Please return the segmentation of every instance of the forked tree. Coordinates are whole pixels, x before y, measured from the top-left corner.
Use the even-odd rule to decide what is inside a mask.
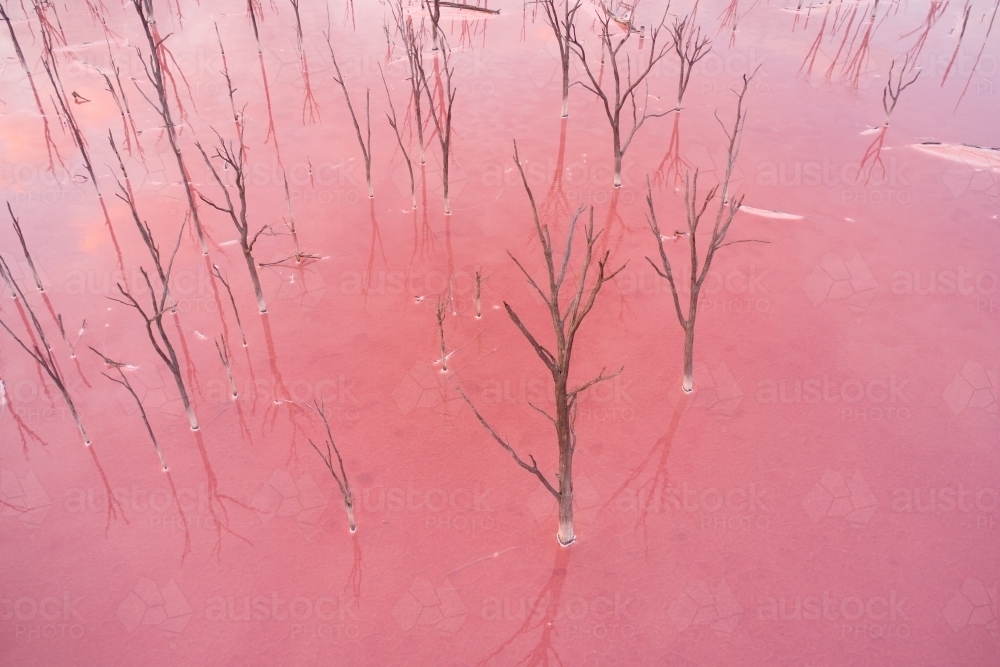
[[[744,100],[751,77],[744,75],[741,90],[736,93],[737,99],[736,117],[731,130],[716,116],[728,140],[725,172],[721,182],[710,188],[706,194],[700,196],[698,188],[699,172],[686,173],[684,202],[687,231],[676,230],[671,236],[664,236],[661,232],[655,211],[650,182],[647,175],[647,222],[656,242],[660,262],[646,258],[658,274],[668,282],[678,322],[685,333],[683,360],[684,364],[682,390],[689,393],[693,391],[693,351],[700,293],[708,275],[717,251],[725,246],[758,240],[752,239],[726,241],[731,225],[743,201],[743,194],[736,198],[730,191],[730,182],[741,143],[746,116]],[[674,267],[664,246],[664,241],[686,237],[689,267],[687,311],[682,305],[678,284],[679,279],[674,273]],[[699,231],[705,236],[701,224],[710,206],[714,209],[709,214],[712,226],[707,239],[707,248],[699,251]]]
[[[341,454],[333,438],[323,403],[317,399],[314,406],[322,420],[326,431],[325,454],[310,438],[309,441],[313,448],[320,456],[331,475],[337,484],[342,496],[349,523],[350,532],[354,533],[357,528],[354,515],[353,494]],[[336,457],[336,466],[333,464]]]
[[[25,322],[30,338],[27,342],[17,334],[0,318],[0,325],[21,348],[30,355],[39,367],[58,389],[75,423],[86,446],[91,447],[91,441],[85,429],[75,403],[69,392],[65,379],[56,361],[44,330],[24,292],[14,276],[5,260],[0,255],[0,277],[10,290],[12,295],[22,308],[22,318],[26,312]]]
[[[485,429],[513,458],[520,467],[537,477],[558,503],[558,526],[557,539],[560,545],[568,546],[576,540],[573,519],[573,459],[577,442],[576,421],[578,396],[588,388],[617,376],[621,371],[608,375],[603,368],[597,377],[571,388],[570,381],[571,362],[577,334],[585,318],[591,311],[602,287],[623,269],[624,265],[609,273],[606,268],[610,251],[595,258],[595,246],[601,233],[594,231],[592,206],[584,228],[585,246],[574,272],[569,270],[573,257],[573,243],[578,220],[587,208],[583,204],[572,216],[564,249],[560,258],[547,223],[542,223],[515,144],[514,159],[531,206],[535,232],[543,254],[547,275],[547,289],[543,289],[513,254],[508,253],[531,287],[545,301],[552,322],[555,352],[550,351],[526,326],[511,306],[505,301],[504,306],[513,323],[530,344],[551,375],[553,381],[554,415],[531,403],[531,407],[546,417],[556,432],[559,465],[556,484],[552,483],[539,468],[534,457],[529,454],[527,462],[519,456],[512,445],[487,422],[464,392],[459,391]],[[575,285],[572,278],[567,282],[568,273],[576,273]]]
[[[12,330],[4,320],[0,317],[0,325],[7,333],[32,359],[58,389],[98,470],[107,497],[107,525],[109,529],[111,519],[117,517],[117,513],[121,508],[119,501],[115,498],[112,488],[94,447],[85,429],[81,418],[63,375],[57,364],[42,326],[23,290],[4,259],[0,255],[0,280],[8,286],[17,304],[28,335],[27,341]],[[11,408],[20,429],[22,424]],[[41,441],[39,437],[28,429],[35,439]],[[24,436],[22,428],[22,441]]]
[[[612,132],[614,167],[614,187],[621,187],[621,163],[636,134],[647,119],[664,116],[677,109],[670,109],[657,113],[649,113],[648,77],[653,68],[673,49],[669,31],[665,29],[665,21],[669,5],[658,25],[651,30],[648,57],[640,59],[634,73],[631,56],[625,49],[634,33],[629,21],[626,26],[624,34],[617,38],[611,32],[620,30],[619,22],[609,8],[601,4],[598,8],[599,14],[597,19],[599,34],[601,57],[599,68],[589,59],[584,43],[579,40],[575,24],[570,32],[569,41],[583,68],[587,79],[575,82],[592,93],[601,101]],[[602,83],[605,60],[611,64],[611,83],[607,84]],[[641,114],[638,108],[637,96],[638,88],[646,83]]]
[[[412,19],[405,15],[401,0],[397,0],[395,4],[390,5],[399,34],[403,41],[407,60],[414,120],[413,125],[417,135],[419,151],[419,161],[422,166],[426,162],[423,128],[424,121],[422,112],[423,84],[423,79],[420,75],[423,65],[423,41],[422,34],[414,28]]]
[[[445,215],[451,215],[449,184],[449,175],[451,150],[453,106],[457,91],[453,84],[454,66],[450,62],[451,51],[447,41],[442,38],[440,51],[442,60],[443,82],[435,60],[436,75],[435,86],[433,90],[428,81],[427,72],[422,59],[417,61],[418,73],[422,80],[423,89],[427,96],[430,112],[441,153],[442,184],[445,209]],[[439,99],[435,105],[435,96]]]
[[[371,176],[371,134],[370,111],[370,89],[366,89],[366,120],[367,142],[363,135],[345,82],[337,61],[332,45],[329,30],[325,35],[331,57],[335,70],[334,81],[341,87],[352,121],[365,163],[366,179],[369,197],[374,197]]]
[[[195,143],[223,194],[225,203],[222,207],[199,192],[199,196],[206,204],[228,216],[239,234],[238,239],[253,286],[258,305],[259,312],[263,314],[267,312],[267,308],[259,278],[253,253],[254,247],[260,236],[271,229],[271,225],[263,225],[254,235],[250,234],[248,216],[245,153],[241,124],[238,133],[238,146],[226,141],[217,133],[218,143],[213,157],[223,162],[225,168],[231,171],[239,204],[234,205],[233,198],[212,161],[200,143]]]
[[[692,18],[689,14],[682,19],[676,18],[671,29],[671,36],[679,62],[679,69],[677,109],[679,111],[695,65],[711,51],[711,40],[706,36],[702,36],[700,28],[694,25]]]
[[[903,91],[915,82],[919,78],[920,72],[919,67],[914,75],[904,83],[904,77],[908,70],[912,71],[910,55],[907,53],[894,83],[893,77],[896,60],[893,59],[890,66],[888,77],[888,81],[883,91],[883,108],[885,112],[885,116],[884,127],[889,125],[891,115],[895,108]]]
[[[144,306],[132,292],[131,288],[118,283],[117,287],[124,300],[109,296],[112,300],[135,309],[143,320],[147,335],[154,350],[173,375],[192,430],[197,431],[199,427],[180,368],[179,358],[164,325],[164,318],[168,311],[175,311],[175,305],[172,300],[169,286],[172,269],[190,213],[186,215],[180,227],[175,245],[168,259],[163,256],[147,222],[141,218],[134,199],[128,175],[112,138],[111,146],[119,161],[119,167],[125,180],[124,184],[115,174],[119,190],[118,197],[127,204],[132,217],[154,264],[160,288],[154,288],[153,283],[144,267],[140,265],[139,270],[148,291],[148,306]]]
[[[168,83],[174,84],[173,76],[166,64],[168,53],[164,43],[169,36],[160,39],[152,13],[152,3],[141,0],[131,0],[141,23],[149,49],[148,60],[144,57],[137,46],[136,51],[144,70],[147,79],[154,88],[156,99],[152,99],[136,84],[139,91],[161,119],[184,186],[191,218],[194,223],[203,254],[208,255],[208,249],[190,176],[181,151],[177,129],[168,98]]]
[[[562,0],[561,4],[556,0],[538,0],[544,9],[546,22],[552,30],[559,49],[560,63],[562,82],[562,103],[561,118],[567,118],[569,114],[570,61],[572,56],[571,43],[571,34],[575,28],[575,21],[576,15],[581,6],[581,0]]]

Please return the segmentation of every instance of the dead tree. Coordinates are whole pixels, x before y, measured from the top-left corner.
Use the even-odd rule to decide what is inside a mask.
[[[323,421],[327,438],[325,442],[326,450],[325,454],[310,438],[309,442],[320,456],[340,489],[348,519],[351,533],[356,532],[356,524],[354,516],[353,495],[346,472],[342,457],[332,435],[323,403],[317,399],[315,408]],[[334,466],[334,456],[337,461],[337,467]]]
[[[241,126],[237,147],[231,142],[227,143],[217,132],[218,142],[214,157],[221,160],[227,169],[231,168],[238,198],[238,211],[229,191],[211,160],[199,142],[195,143],[224,196],[225,206],[219,206],[199,192],[200,199],[213,208],[228,215],[239,235],[239,242],[254,289],[260,314],[266,313],[267,309],[253,254],[254,246],[261,235],[270,229],[271,225],[265,225],[251,237],[247,213],[246,166],[244,160],[245,152]]]
[[[118,282],[117,287],[124,300],[109,296],[112,301],[134,308],[143,320],[147,335],[154,350],[170,371],[174,378],[192,430],[196,431],[200,428],[181,373],[179,360],[172,342],[166,332],[163,319],[172,304],[169,289],[169,282],[173,264],[180,246],[189,215],[182,222],[174,248],[166,263],[147,223],[141,219],[135,211],[134,205],[130,204],[133,211],[133,217],[155,265],[160,284],[159,290],[155,289],[149,275],[143,266],[139,267],[140,273],[149,292],[148,312],[128,288],[124,287]],[[124,201],[130,202],[125,196],[119,195]]]
[[[571,34],[575,29],[575,21],[576,15],[581,6],[581,1],[562,0],[561,14],[556,0],[539,0],[545,12],[545,20],[552,30],[558,46],[559,50],[562,79],[562,104],[561,117],[566,119],[569,115],[569,103],[568,99],[570,82],[570,76],[569,72],[572,53],[571,46]]]
[[[46,113],[33,77],[31,69],[26,60],[10,19],[4,6],[0,3],[0,19],[6,23],[13,47],[31,88],[38,112],[42,119],[48,159],[48,168],[50,172],[55,173],[55,163],[53,155],[57,158],[60,164],[65,167],[63,160],[52,137],[48,116]]]
[[[476,318],[479,319],[482,317],[482,285],[493,275],[482,277],[481,268],[477,268],[475,272],[475,289],[474,302],[476,314]]]
[[[447,309],[447,301],[443,298],[439,297],[436,306],[436,318],[439,336],[442,370],[443,374],[447,372],[448,367],[444,327]]]
[[[423,0],[427,5],[432,26],[432,37],[433,43],[432,50],[437,51],[439,48],[439,41],[438,37],[440,29],[439,24],[442,4],[441,0]]]
[[[30,322],[29,332],[31,340],[29,345],[0,318],[0,325],[23,350],[29,354],[39,367],[57,388],[66,404],[86,446],[90,447],[92,443],[85,429],[74,401],[70,394],[64,377],[58,366],[43,328],[25,294],[4,259],[0,255],[0,277],[7,285],[15,299],[19,301]],[[35,342],[36,335],[41,345]]]
[[[744,75],[742,88],[737,94],[736,118],[730,131],[716,115],[728,141],[726,167],[722,181],[714,186],[703,196],[699,196],[698,185],[699,172],[687,173],[685,180],[685,196],[684,201],[687,226],[687,231],[676,230],[671,236],[663,236],[655,212],[650,183],[647,175],[647,222],[656,242],[659,255],[659,263],[646,258],[658,274],[668,282],[678,322],[685,333],[682,389],[689,393],[693,391],[693,355],[696,322],[700,293],[718,250],[732,244],[757,241],[749,239],[726,242],[726,238],[735,216],[743,202],[743,195],[735,198],[729,190],[731,178],[741,143],[746,116],[744,98],[752,76]],[[673,266],[664,247],[664,241],[686,238],[690,265],[687,312],[682,308],[677,278],[674,274]],[[707,210],[715,202],[715,213],[707,248],[701,257],[698,246],[700,225]]]
[[[397,25],[397,29],[404,43],[408,67],[414,118],[414,125],[417,134],[419,150],[419,161],[421,165],[426,163],[423,129],[422,100],[423,96],[423,78],[419,75],[423,68],[423,41],[421,33],[414,29],[412,19],[405,16],[402,6],[401,0],[398,0],[391,8]]]
[[[134,400],[139,410],[142,419],[160,462],[163,471],[168,471],[168,466],[140,398],[134,389],[123,369],[132,367],[125,363],[112,360],[92,347],[89,347],[93,352],[102,358],[105,364],[114,369],[119,377],[114,377],[102,371],[104,377],[124,387]]]
[[[430,108],[430,114],[433,121],[441,152],[443,194],[445,206],[445,215],[451,215],[449,187],[449,174],[452,131],[453,105],[457,91],[453,85],[452,77],[454,73],[454,67],[450,63],[451,51],[446,41],[442,40],[443,46],[441,50],[443,63],[444,84],[438,75],[436,82],[436,90],[432,91],[428,82],[426,68],[424,69],[422,59],[418,64],[418,72],[423,82],[423,88],[428,100]],[[439,102],[436,108],[434,99],[435,93],[439,98]]]
[[[9,202],[7,202],[7,206],[10,217],[17,236],[22,249],[22,253],[31,271],[34,281],[39,292],[45,292],[44,287],[27,246],[19,221],[15,215]]]
[[[570,367],[577,333],[585,318],[591,311],[602,286],[617,275],[625,265],[608,274],[606,267],[610,251],[596,259],[597,269],[591,285],[587,285],[594,262],[594,249],[601,232],[594,232],[592,206],[584,230],[586,243],[582,260],[575,272],[578,276],[576,284],[565,284],[573,252],[573,243],[577,222],[586,207],[582,205],[572,217],[562,258],[557,257],[548,225],[541,221],[515,145],[514,159],[531,206],[535,230],[542,250],[547,271],[548,291],[544,290],[519,261],[509,252],[510,257],[525,276],[529,284],[547,304],[553,327],[555,354],[551,351],[530,332],[510,305],[504,301],[505,309],[516,327],[527,340],[550,373],[553,381],[555,416],[551,415],[537,406],[531,406],[546,417],[555,429],[558,443],[559,465],[556,488],[540,470],[533,456],[524,461],[514,449],[483,417],[464,393],[459,391],[486,430],[514,459],[523,469],[536,476],[543,485],[557,499],[559,523],[557,539],[561,546],[568,546],[576,540],[573,522],[573,489],[572,468],[577,439],[575,425],[578,396],[589,387],[617,376],[621,371],[606,376],[603,368],[598,376],[570,389]],[[567,304],[563,299],[564,295],[570,297]]]
[[[177,132],[167,94],[167,81],[173,77],[167,69],[164,42],[169,37],[159,38],[151,12],[152,3],[141,0],[131,0],[139,17],[150,52],[148,58],[143,58],[140,50],[136,46],[136,51],[148,80],[155,90],[156,100],[152,99],[136,84],[139,91],[161,119],[184,186],[190,213],[204,255],[208,255],[208,248],[201,223],[193,186],[181,152]]]
[[[679,60],[679,72],[677,106],[678,112],[681,108],[682,100],[688,86],[694,65],[706,56],[711,50],[711,40],[706,36],[701,35],[700,27],[693,26],[691,15],[676,19],[671,29],[671,36],[676,54]]]
[[[632,70],[631,57],[622,51],[628,43],[633,32],[629,21],[624,35],[619,38],[611,36],[612,23],[619,24],[611,10],[602,4],[599,8],[598,24],[601,47],[601,67],[596,73],[583,44],[579,39],[575,25],[570,34],[570,44],[581,63],[587,80],[575,82],[596,96],[601,102],[611,128],[613,144],[614,170],[614,187],[621,187],[621,162],[635,135],[648,118],[663,117],[677,108],[658,113],[649,113],[648,76],[653,69],[671,50],[672,44],[669,40],[669,31],[665,31],[666,10],[658,26],[651,30],[648,57],[640,63],[634,75]],[[613,90],[605,90],[602,83],[604,60],[610,61]],[[647,84],[640,116],[636,99],[637,89],[642,83]],[[631,127],[624,125],[629,115]],[[624,55],[625,63],[618,62]],[[626,113],[626,107],[630,107],[630,113]]]
[[[302,118],[305,124],[307,113],[310,122],[314,122],[319,113],[319,106],[314,97],[311,86],[304,42],[304,36],[300,11],[300,0],[290,0],[295,18],[296,40],[300,63],[300,69],[305,91]]]
[[[329,28],[325,35],[335,70],[334,81],[340,85],[354,126],[359,144],[361,148],[365,164],[367,186],[370,198],[374,197],[371,178],[371,135],[370,112],[370,89],[366,89],[366,119],[367,141],[363,137],[349,94],[347,87],[337,62],[330,38]]]
[[[387,119],[395,134],[400,149],[406,164],[408,171],[411,188],[411,197],[412,207],[416,210],[417,204],[415,189],[415,181],[412,163],[411,159],[403,141],[398,121],[390,93],[380,64],[379,67],[390,108],[390,113],[386,114]]]
[[[241,336],[243,347],[247,347],[247,341],[237,306],[229,282],[222,276],[220,268],[215,264],[212,265],[214,275],[220,280],[225,287],[230,300]]]
[[[895,65],[895,58],[891,63],[888,77],[888,81],[883,91],[883,108],[885,112],[885,117],[884,126],[888,126],[891,115],[897,104],[900,96],[903,91],[917,80],[920,74],[920,69],[908,80],[904,83],[903,79],[908,69],[913,70],[910,66],[910,55],[907,54],[902,65],[895,83],[893,81],[893,73]]]
[[[98,471],[107,497],[107,530],[112,518],[116,518],[121,505],[115,497],[109,480],[98,457],[96,450],[87,434],[73,398],[70,394],[65,380],[56,362],[43,329],[23,290],[13,275],[5,260],[0,255],[0,279],[8,285],[13,297],[17,301],[29,335],[30,346],[19,336],[0,317],[0,325],[23,350],[29,354],[38,366],[40,374],[44,372],[59,391],[72,417]],[[19,427],[21,423],[11,408]],[[35,434],[28,429],[35,439],[41,441]],[[36,337],[42,342],[40,346],[36,341]]]
[[[221,361],[226,371],[232,399],[235,400],[238,398],[238,390],[232,372],[228,348],[224,337],[220,336],[215,342],[216,347]]]

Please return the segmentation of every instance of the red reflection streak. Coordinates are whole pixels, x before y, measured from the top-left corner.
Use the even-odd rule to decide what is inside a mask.
[[[555,620],[559,610],[572,549],[559,548],[556,553],[551,575],[528,610],[524,622],[510,637],[485,658],[476,664],[476,667],[482,667],[498,656],[517,640],[536,630],[540,630],[538,640],[525,656],[516,662],[505,661],[501,664],[533,666],[564,665],[553,645],[556,634]]]

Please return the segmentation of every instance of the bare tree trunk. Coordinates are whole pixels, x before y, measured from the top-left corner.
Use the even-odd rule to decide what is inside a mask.
[[[570,405],[566,374],[562,374],[557,380],[556,393],[556,427],[559,443],[559,483],[558,516],[559,526],[556,538],[562,547],[570,546],[576,539],[573,520],[573,505],[574,499],[572,477],[573,458],[575,446],[575,439],[572,413],[575,409]]]
[[[256,270],[254,258],[249,250],[244,250],[243,254],[248,267],[258,304],[259,312],[264,315],[267,312],[267,308],[258,275]]]

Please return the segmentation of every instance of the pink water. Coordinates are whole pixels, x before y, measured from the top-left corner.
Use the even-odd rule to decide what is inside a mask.
[[[200,206],[211,252],[206,262],[193,233],[183,237],[171,285],[180,313],[167,321],[202,428],[191,433],[171,375],[151,348],[138,314],[116,302],[119,260],[79,152],[52,107],[37,16],[6,2],[65,164],[49,174],[42,118],[2,25],[2,191],[20,220],[54,312],[61,315],[71,344],[86,319],[74,361],[34,283],[11,225],[0,224],[0,247],[47,334],[94,446],[87,451],[58,392],[5,331],[0,336],[0,376],[7,390],[0,421],[0,665],[752,665],[771,666],[996,665],[1000,468],[997,427],[1000,197],[998,31],[988,2],[958,4],[894,3],[860,4],[699,3],[695,20],[713,40],[711,55],[697,65],[680,114],[647,120],[624,159],[623,188],[611,188],[611,134],[602,108],[582,86],[571,88],[569,120],[561,121],[557,47],[539,10],[503,0],[499,16],[443,10],[456,79],[451,216],[443,216],[438,139],[428,132],[426,169],[416,165],[418,209],[411,210],[407,169],[387,121],[381,64],[401,120],[410,111],[402,42],[386,48],[382,3],[330,4],[330,37],[357,111],[371,89],[373,201],[367,195],[361,152],[330,60],[324,3],[302,0],[304,43],[318,118],[303,120],[304,87],[290,2],[264,2],[260,35],[276,132],[270,138],[261,69],[246,8],[239,2],[154,1],[158,28],[170,48],[184,119],[171,96],[183,154],[199,193],[222,199],[193,143],[235,138],[212,21],[224,40],[238,107],[246,103],[250,228],[276,225],[254,248],[258,262],[279,262],[297,251],[286,228],[285,171],[300,250],[319,258],[260,269],[269,315],[259,316],[234,228],[222,213]],[[55,49],[64,88],[90,101],[74,103],[132,286],[151,260],[116,189],[107,132],[125,141],[119,111],[94,65],[110,72],[102,15],[144,150],[125,156],[140,211],[163,248],[171,248],[188,204],[161,122],[131,80],[150,95],[134,45],[148,52],[132,3],[73,2],[44,10],[67,40]],[[619,377],[584,394],[577,419],[576,544],[558,548],[554,499],[495,443],[461,400],[459,386],[512,445],[555,480],[556,437],[535,406],[551,407],[548,373],[502,309],[506,300],[545,341],[552,337],[544,307],[507,253],[539,277],[545,272],[526,196],[511,158],[515,139],[539,208],[561,244],[572,210],[591,204],[613,266],[628,265],[601,293],[576,342],[573,381],[625,367]],[[741,75],[758,67],[746,99],[749,114],[733,184],[746,197],[729,239],[758,239],[719,250],[703,295],[695,352],[695,394],[680,392],[683,338],[666,285],[644,258],[657,252],[644,218],[647,173],[663,230],[683,229],[683,177],[689,168],[713,185],[724,171],[724,136],[712,113],[730,124]],[[339,490],[310,443],[324,440],[322,424],[308,405],[322,398],[356,498],[357,533],[350,534]],[[128,364],[170,468],[164,474],[134,403],[88,346]],[[883,137],[882,93],[891,62],[908,52],[922,74],[902,95]],[[676,96],[676,57],[670,56],[649,77],[650,112],[670,109]],[[625,47],[633,59],[649,54],[648,30],[664,9],[642,2],[637,16],[648,36]],[[249,345],[243,348],[229,299],[208,266],[217,263],[232,286]],[[228,341],[239,398],[233,402],[213,338]],[[435,307],[445,297],[448,373],[442,373]],[[596,8],[586,0],[576,22],[593,49]],[[0,316],[19,336],[27,332],[7,289]],[[474,315],[475,270],[484,274],[482,319]],[[110,519],[102,470],[118,503]],[[682,245],[667,245],[675,264],[686,261]],[[695,8],[673,4],[670,20]]]

